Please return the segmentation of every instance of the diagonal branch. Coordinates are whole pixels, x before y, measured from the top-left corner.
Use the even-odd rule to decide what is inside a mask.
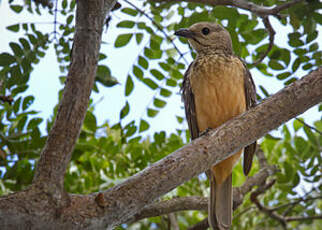
[[[296,116],[322,100],[322,67],[303,78],[293,83],[269,98],[257,106],[238,117],[227,122],[207,135],[199,138],[139,173],[133,176],[123,183],[112,188],[103,193],[107,205],[104,208],[103,222],[107,222],[110,227],[123,223],[144,208],[147,204],[151,203],[157,198],[163,195],[184,182],[197,175],[232,155],[237,151],[247,145],[264,135],[271,130],[276,128],[283,123]]]
[[[95,198],[98,194],[82,195],[70,195],[70,205],[61,209],[54,215],[47,215],[48,211],[52,210],[49,202],[45,208],[43,199],[48,199],[48,193],[35,189],[31,189],[5,196],[0,198],[0,225],[9,227],[13,223],[22,229],[32,220],[37,220],[34,227],[47,226],[50,219],[51,229],[110,229],[126,222],[158,198],[188,180],[227,158],[243,147],[250,144],[270,131],[322,101],[322,67],[284,88],[255,107],[241,115],[231,120],[214,130],[188,144],[120,184],[99,194],[100,202],[96,202]]]
[[[190,197],[179,197],[168,200],[163,201],[146,206],[142,211],[138,213],[126,222],[133,222],[137,221],[141,219],[168,214],[174,212],[189,210],[200,210],[207,211],[208,203],[208,198],[195,196]],[[277,168],[274,166],[268,166],[264,168],[252,177],[248,178],[244,184],[240,187],[234,188],[233,193],[233,210],[237,209],[238,206],[242,204],[245,195],[252,190],[253,187],[263,184],[267,178],[277,172]]]

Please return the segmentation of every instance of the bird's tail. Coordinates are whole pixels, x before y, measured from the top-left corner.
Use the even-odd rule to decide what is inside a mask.
[[[226,230],[230,228],[232,221],[232,173],[220,184],[216,182],[215,177],[213,173],[211,173],[210,182],[210,196],[208,208],[208,219],[210,227],[215,230]]]

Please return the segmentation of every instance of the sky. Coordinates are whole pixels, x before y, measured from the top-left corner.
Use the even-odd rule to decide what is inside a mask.
[[[128,99],[131,107],[131,113],[124,121],[125,123],[133,119],[140,120],[140,118],[147,119],[150,123],[150,128],[148,133],[165,130],[169,133],[174,132],[177,128],[181,129],[188,126],[177,123],[176,115],[184,116],[183,105],[181,101],[178,88],[168,102],[166,107],[161,111],[157,117],[149,120],[145,112],[148,105],[150,105],[154,92],[135,80],[135,87],[134,91],[129,98],[125,98],[124,91],[126,79],[131,70],[132,65],[136,62],[138,51],[142,49],[142,45],[138,47],[133,40],[128,45],[123,48],[114,48],[113,44],[117,34],[124,31],[114,28],[121,18],[118,14],[113,14],[111,23],[108,30],[103,33],[103,43],[100,51],[106,54],[108,58],[104,60],[111,69],[113,77],[116,77],[120,84],[110,88],[99,87],[99,93],[92,93],[91,97],[95,105],[95,113],[99,125],[108,120],[110,124],[115,124],[119,119],[119,112]],[[31,108],[39,112],[38,116],[48,119],[51,115],[54,107],[57,103],[58,99],[58,91],[63,87],[59,82],[60,73],[53,45],[46,52],[46,56],[40,60],[40,63],[35,66],[30,78],[30,86],[25,95],[34,95],[36,99]],[[0,6],[0,13],[2,20],[0,20],[0,52],[10,52],[9,42],[18,40],[20,34],[11,32],[6,29],[7,26],[21,22],[31,22],[35,23],[38,29],[46,31],[50,33],[54,28],[53,22],[55,16],[48,14],[41,16],[31,14],[26,11],[18,14],[9,9],[7,1],[1,1]],[[281,82],[265,77],[256,70],[251,70],[256,86],[262,85],[271,93],[275,93],[284,86]],[[287,33],[293,29],[288,26],[283,26],[273,19],[272,20],[273,26],[277,32],[275,42],[281,46],[287,46]],[[309,110],[301,116],[310,124],[315,120],[319,119],[320,115],[316,107]],[[185,47],[181,44],[177,43],[182,49],[188,51],[188,47]],[[302,71],[297,75],[302,77],[306,73]],[[41,127],[44,131],[46,122],[43,122]],[[64,22],[65,18],[58,18],[58,21]],[[322,39],[320,39],[320,48],[322,45]],[[23,1],[17,0],[17,4]],[[319,27],[320,35],[322,31]],[[193,61],[190,57],[189,61]]]

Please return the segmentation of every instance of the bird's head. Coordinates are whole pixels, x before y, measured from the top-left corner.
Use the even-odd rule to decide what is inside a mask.
[[[191,26],[187,29],[180,29],[174,33],[175,35],[187,38],[190,44],[198,53],[209,50],[216,50],[220,49],[225,50],[232,53],[232,43],[231,38],[229,32],[220,25],[216,23],[206,22],[201,22],[195,24]]]

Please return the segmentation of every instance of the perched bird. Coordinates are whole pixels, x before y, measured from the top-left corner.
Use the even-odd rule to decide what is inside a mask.
[[[187,29],[181,29],[175,32],[175,35],[187,38],[189,43],[197,53],[196,59],[190,65],[184,76],[182,88],[182,96],[184,103],[186,116],[192,139],[196,138],[204,131],[209,128],[215,128],[221,125],[230,119],[244,112],[256,104],[256,96],[255,87],[250,73],[242,60],[233,53],[232,43],[230,35],[228,31],[218,24],[207,22],[202,22],[193,25]],[[210,178],[210,194],[208,216],[209,225],[214,229],[229,229],[232,221],[232,169],[244,150],[244,159],[243,166],[244,174],[247,175],[251,168],[253,156],[256,148],[256,141],[230,157],[216,165],[212,166],[207,174]]]

